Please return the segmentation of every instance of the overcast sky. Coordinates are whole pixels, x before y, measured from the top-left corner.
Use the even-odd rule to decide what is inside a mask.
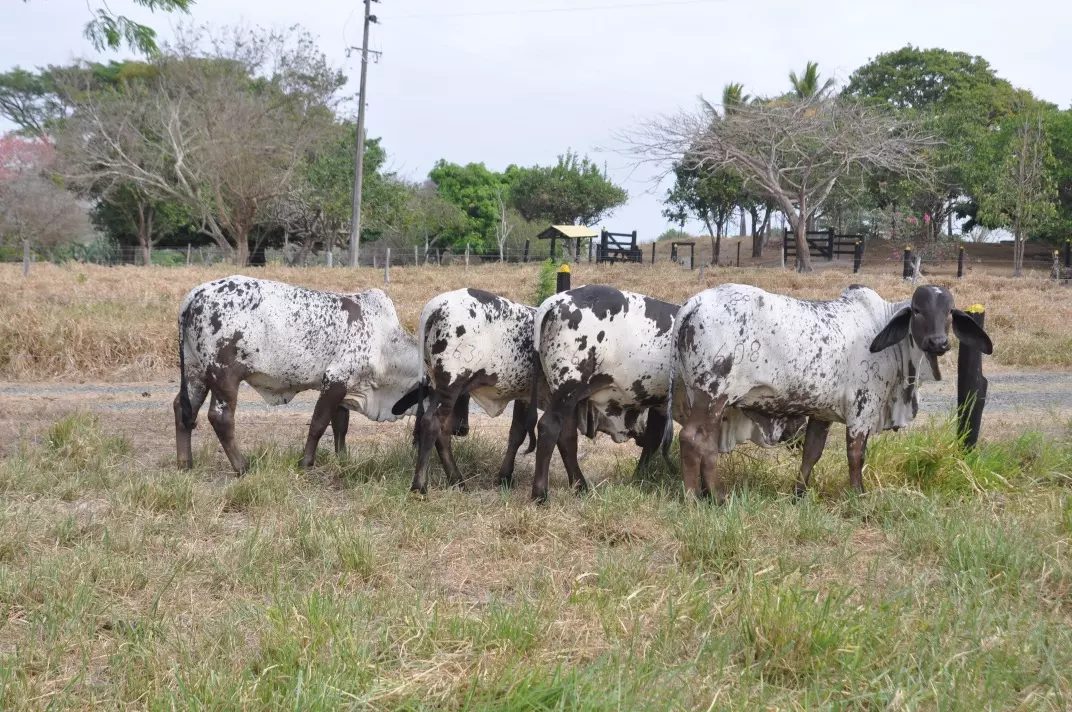
[[[392,169],[411,179],[422,179],[438,157],[460,163],[483,162],[491,168],[550,163],[568,147],[606,164],[610,176],[630,192],[629,203],[603,222],[608,229],[624,232],[637,229],[642,240],[652,239],[669,226],[661,215],[664,187],[652,186],[649,171],[632,171],[628,159],[614,152],[613,134],[648,116],[694,106],[699,93],[716,100],[726,82],[741,81],[751,95],[775,94],[787,89],[787,72],[815,59],[823,74],[843,83],[854,69],[877,54],[910,44],[982,54],[1001,76],[1064,108],[1072,102],[1072,76],[1068,42],[1072,32],[1072,3],[929,0],[925,2],[678,0],[384,0],[372,6],[381,23],[373,26],[370,46],[383,54],[368,70],[368,135],[382,136]],[[352,77],[347,90],[356,95],[359,55],[346,56],[346,47],[361,45],[360,0],[197,0],[189,19],[201,22],[285,27],[298,22],[317,36],[325,53]],[[80,33],[91,12],[102,0],[4,0],[0,70],[98,57]],[[111,10],[150,22],[166,41],[181,15],[151,15],[128,0],[108,0]]]

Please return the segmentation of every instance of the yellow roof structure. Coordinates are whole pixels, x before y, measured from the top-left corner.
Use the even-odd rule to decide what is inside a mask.
[[[552,225],[537,235],[538,239],[566,238],[566,239],[589,238],[594,238],[599,237],[599,232],[588,227],[580,225]]]

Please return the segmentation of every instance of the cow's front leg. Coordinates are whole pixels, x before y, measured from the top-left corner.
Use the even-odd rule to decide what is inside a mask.
[[[795,493],[799,498],[806,493],[814,466],[821,456],[825,447],[830,426],[830,422],[817,419],[813,415],[808,421],[803,446],[802,460],[798,480],[795,486]]]
[[[306,468],[312,467],[315,462],[316,452],[319,442],[328,426],[336,415],[341,404],[346,395],[346,386],[342,383],[330,383],[322,392],[316,403],[310,425],[304,453],[300,463],[301,467]]]
[[[411,491],[427,495],[427,471],[433,445],[438,439],[440,424],[438,413],[438,398],[433,396],[430,406],[423,414],[416,428],[416,436],[418,453],[414,476],[411,485]]]
[[[726,397],[722,395],[716,400],[706,393],[697,390],[680,435],[682,472],[686,494],[699,498],[714,491],[721,497],[725,497],[717,470],[718,443],[720,435],[722,415],[725,409]]]
[[[463,487],[463,479],[453,455],[451,441],[457,422],[455,415],[456,397],[446,397],[441,403],[437,411],[439,422],[439,428],[435,443],[437,452],[446,474],[449,486]]]
[[[336,454],[341,457],[346,453],[346,437],[348,430],[350,413],[348,409],[340,405],[336,410],[331,422]]]
[[[864,489],[862,477],[862,472],[865,460],[867,443],[869,435],[866,431],[854,434],[851,429],[847,428],[846,435],[850,486],[858,493],[863,493]]]

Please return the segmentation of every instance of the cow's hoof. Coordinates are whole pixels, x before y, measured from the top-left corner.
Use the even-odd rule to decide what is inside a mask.
[[[410,495],[415,498],[423,500],[427,499],[427,486],[423,487],[411,487],[410,491]]]
[[[538,506],[544,506],[548,504],[549,499],[547,491],[540,493],[533,493],[532,498],[531,497],[533,503]]]
[[[468,435],[470,429],[468,425],[456,427],[453,431],[453,436],[464,437]]]
[[[451,483],[448,485],[450,489],[461,491],[463,491],[466,489],[464,481],[459,480],[459,481]]]
[[[512,476],[501,476],[501,474],[498,478],[498,487],[505,489],[513,489],[513,480]]]
[[[794,488],[794,497],[798,500],[802,499],[807,496],[808,489],[804,484],[797,483]]]
[[[587,493],[589,490],[589,486],[586,480],[582,479],[572,485],[573,492],[578,495]]]

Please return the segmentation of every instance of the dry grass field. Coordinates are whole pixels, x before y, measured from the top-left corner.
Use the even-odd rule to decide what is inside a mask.
[[[742,448],[728,460],[734,495],[723,508],[684,500],[675,474],[664,466],[635,479],[635,446],[584,441],[581,465],[597,487],[585,496],[570,495],[556,462],[549,505],[537,508],[526,501],[533,457],[519,458],[515,491],[493,486],[506,422],[480,419],[455,448],[469,487],[447,491],[437,470],[427,499],[407,492],[413,464],[406,422],[375,425],[353,420],[349,457],[337,458],[324,447],[314,471],[298,470],[303,414],[238,412],[239,436],[254,466],[236,481],[203,417],[195,435],[195,470],[174,469],[170,406],[153,392],[160,414],[95,408],[93,401],[0,400],[0,708],[545,710],[696,709],[1072,709],[1072,423],[1065,412],[1038,422],[990,420],[983,444],[966,455],[947,420],[922,418],[907,432],[883,434],[869,448],[863,496],[847,492],[843,434],[834,432],[806,499],[789,497],[799,452]],[[187,289],[233,270],[35,266],[27,280],[14,267],[0,266],[0,381],[163,381],[177,378],[176,310]],[[978,275],[950,285],[960,306],[982,302],[997,350],[987,369],[1066,368],[1072,359],[1072,291],[1042,281]],[[427,297],[448,289],[472,285],[528,301],[536,292],[537,266],[393,269],[389,292],[409,329]],[[777,269],[705,271],[706,285],[737,280],[811,298],[834,298],[850,282],[866,283],[891,298],[911,291],[895,277],[827,270],[806,277]],[[600,267],[577,265],[573,284],[602,282],[680,302],[703,287],[698,274],[669,265]],[[382,272],[267,268],[246,273],[334,291],[382,286]]]
[[[105,380],[148,380],[174,377],[177,370],[177,310],[184,294],[197,284],[236,272],[229,267],[187,268],[102,267],[74,264],[64,266],[36,265],[26,280],[16,265],[0,266],[0,380],[84,379]],[[993,364],[1014,367],[1065,367],[1072,363],[1072,291],[1036,276],[1019,279],[978,274],[960,281],[945,276],[934,281],[953,290],[958,306],[982,303],[987,307],[987,327],[997,344]],[[698,270],[690,271],[668,263],[651,266],[581,264],[574,266],[573,284],[605,283],[679,303],[703,288],[730,281],[754,284],[767,289],[814,299],[835,298],[845,286],[856,281],[874,288],[887,298],[905,298],[912,288],[896,276],[864,272],[855,276],[845,269],[826,269],[806,276],[782,269],[751,268],[706,270],[701,283]],[[538,264],[501,266],[394,268],[388,290],[406,327],[414,330],[422,305],[436,293],[471,285],[521,301],[533,301]],[[267,267],[237,271],[318,289],[350,291],[383,286],[382,271]]]

